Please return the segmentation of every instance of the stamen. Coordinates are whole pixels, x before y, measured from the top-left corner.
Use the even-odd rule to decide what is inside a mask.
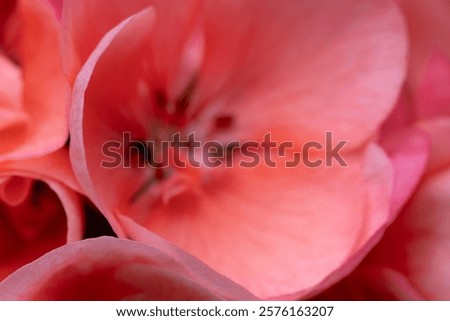
[[[143,185],[134,193],[132,195],[129,199],[129,203],[132,204],[134,203],[142,197],[151,187],[152,186],[163,180],[167,177],[167,169],[166,171],[161,167],[157,167],[156,169],[155,167],[154,175],[150,177],[147,181],[145,181]]]
[[[217,117],[215,120],[215,128],[223,130],[223,129],[227,129],[230,128],[233,124],[234,120],[232,116],[228,115],[224,115]]]
[[[135,203],[138,199],[142,197],[149,188],[156,182],[156,178],[153,176],[152,176],[134,193],[133,193],[128,202],[131,204]]]
[[[136,140],[138,141],[133,141],[128,144],[127,149],[127,153],[126,157],[128,157],[128,160],[132,162],[131,166],[140,168],[141,167],[145,167],[146,164],[150,154],[148,153],[152,153],[151,148],[141,140]]]
[[[168,103],[168,99],[166,94],[163,90],[159,89],[154,92],[154,98],[156,106],[160,108],[161,109],[165,109]]]
[[[184,115],[191,102],[193,93],[196,87],[198,82],[198,77],[194,76],[185,88],[180,97],[176,100],[175,104],[176,108],[176,113],[179,115]]]
[[[179,98],[174,101],[169,101],[167,94],[161,89],[157,89],[154,93],[154,102],[156,106],[155,112],[156,116],[162,120],[167,124],[174,125],[178,127],[182,127],[186,124],[187,120],[186,111],[191,103],[192,95],[194,91],[197,84],[197,78],[198,77],[194,76],[185,88],[179,97]]]
[[[163,180],[165,177],[165,173],[163,168],[159,167],[158,166],[155,170],[155,179],[159,181]]]

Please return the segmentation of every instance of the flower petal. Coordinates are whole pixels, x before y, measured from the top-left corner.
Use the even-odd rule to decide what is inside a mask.
[[[432,56],[426,68],[422,80],[418,89],[416,101],[417,115],[419,119],[438,117],[450,116],[450,56],[448,58],[437,54]]]
[[[397,131],[397,133],[385,137],[382,141],[382,146],[391,160],[395,173],[395,180],[393,194],[393,198],[391,202],[391,209],[393,214],[397,214],[399,210],[403,207],[414,191],[423,175],[426,168],[431,149],[431,142],[428,135],[416,127],[410,127],[410,128]]]
[[[170,42],[174,44],[177,43],[175,34],[173,29],[179,29],[185,14],[191,12],[185,8],[192,7],[196,1],[190,0],[183,1],[163,0],[135,0],[131,1],[113,0],[99,0],[95,1],[83,0],[66,0],[64,3],[61,22],[62,22],[64,40],[63,55],[65,58],[65,71],[71,81],[73,81],[83,65],[105,34],[122,21],[150,6],[157,8],[158,13],[165,17],[172,16],[177,20],[163,19],[159,22],[165,31],[163,36],[170,35]],[[97,17],[101,13],[101,20]],[[95,24],[91,23],[95,20]]]
[[[270,298],[296,293],[303,289],[310,291],[333,272],[347,273],[347,264],[357,265],[361,258],[349,263],[348,259],[360,251],[366,253],[371,248],[366,244],[378,230],[382,229],[390,217],[388,207],[389,203],[391,179],[390,165],[383,153],[378,148],[371,148],[365,157],[357,156],[349,158],[349,167],[307,168],[302,166],[294,168],[268,168],[263,165],[250,169],[240,168],[224,169],[213,177],[198,194],[182,194],[172,199],[170,204],[155,203],[148,212],[149,202],[143,201],[128,214],[138,223],[198,257],[217,270],[261,297]],[[121,224],[133,239],[147,241],[144,234],[122,219]],[[345,181],[346,189],[340,188]],[[308,291],[303,291],[300,295],[306,295]],[[148,215],[138,215],[146,211]]]
[[[256,298],[242,288],[212,271],[192,257],[186,256],[181,260],[155,248],[146,246],[137,242],[106,237],[73,243],[60,248],[47,254],[39,259],[16,272],[0,284],[0,300],[185,300],[255,300]],[[201,279],[189,271],[190,266],[196,266],[201,269],[197,275],[205,275]]]
[[[22,95],[14,98],[21,102],[20,111],[27,123],[17,131],[8,131],[5,138],[7,149],[0,154],[0,160],[17,159],[22,159],[26,157],[34,157],[53,152],[64,145],[68,137],[68,127],[67,114],[69,91],[68,84],[62,72],[59,50],[59,32],[57,23],[49,8],[39,1],[25,0],[18,2],[18,12],[17,16],[20,21],[21,32],[18,41],[23,82]],[[6,86],[12,86],[11,82]]]
[[[421,290],[427,299],[436,300],[446,300],[450,299],[450,273],[448,269],[449,262],[450,241],[448,237],[448,231],[450,227],[449,212],[450,214],[450,170],[448,169],[432,176],[423,183],[410,205],[406,210],[403,220],[408,237],[404,240],[406,244],[403,244],[402,249],[398,249],[398,253],[404,253],[406,259],[404,263],[404,272],[414,285]]]
[[[450,21],[448,18],[450,15],[450,3],[446,0],[425,1],[417,0],[398,0],[405,16],[408,28],[410,41],[410,52],[407,85],[411,87],[413,92],[415,92],[423,78],[423,74],[430,59],[435,52],[441,52],[448,58],[450,58],[450,43],[448,40],[450,37]]]
[[[235,116],[232,139],[256,139],[271,131],[277,140],[293,140],[297,142],[316,141],[322,142],[324,131],[333,131],[338,140],[349,140],[349,146],[356,147],[369,138],[391,110],[396,100],[405,74],[406,62],[406,36],[402,18],[398,9],[392,1],[371,1],[347,0],[334,2],[313,0],[303,1],[271,1],[258,2],[250,1],[206,1],[204,17],[205,43],[204,65],[201,69],[198,90],[194,99],[199,106],[208,105],[209,112],[198,123],[204,126],[213,122],[208,118],[223,114]]]
[[[34,159],[29,159],[22,161],[10,161],[0,163],[0,174],[3,179],[1,188],[4,196],[7,191],[7,198],[0,202],[1,212],[0,228],[1,232],[0,263],[0,279],[4,278],[17,269],[49,251],[68,242],[79,240],[83,237],[84,229],[84,219],[80,196],[72,188],[80,189],[71,171],[67,151],[62,150],[57,153]],[[16,195],[12,199],[13,189],[21,191],[16,191]],[[63,176],[65,181],[61,182]]]
[[[423,296],[417,291],[406,277],[397,271],[388,268],[374,267],[370,269],[358,269],[348,277],[344,279],[336,285],[314,297],[313,300],[321,301],[326,300],[346,300],[350,301],[361,300],[405,300],[409,301],[414,300],[424,300]]]

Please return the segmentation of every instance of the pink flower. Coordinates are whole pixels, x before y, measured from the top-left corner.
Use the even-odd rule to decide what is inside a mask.
[[[391,189],[415,184],[406,177],[420,175],[414,171],[394,172],[406,159],[390,159],[375,141],[376,132],[393,107],[404,77],[406,44],[403,21],[397,7],[390,1],[352,0],[332,1],[161,1],[97,2],[67,0],[64,4],[61,21],[68,44],[64,52],[69,78],[78,73],[74,87],[71,124],[71,157],[76,174],[86,193],[106,216],[118,235],[147,243],[157,234],[197,257],[216,270],[263,298],[295,298],[312,294],[332,284],[351,271],[377,241],[396,213]],[[296,147],[312,141],[325,145],[325,131],[332,131],[336,141],[348,141],[342,153],[348,166],[333,165],[310,168],[304,166],[271,168],[263,164],[250,168],[220,166],[214,169],[205,166],[159,170],[154,168],[104,168],[99,165],[105,160],[101,147],[108,141],[122,141],[124,131],[136,139],[157,141],[167,139],[175,130],[187,135],[193,131],[201,142],[258,141],[269,131],[275,141],[292,141]],[[398,207],[407,197],[406,193],[396,200]],[[121,146],[127,154],[129,146]],[[423,146],[417,150],[422,156]]]
[[[16,161],[7,161],[0,163],[0,281],[17,269],[39,257],[49,251],[64,244],[79,240],[83,237],[84,221],[80,199],[76,192],[80,190],[69,165],[67,151],[63,150],[56,153],[39,158]]]
[[[256,298],[242,288],[213,271],[199,261],[161,241],[156,241],[166,250],[162,251],[153,246],[146,246],[137,242],[106,237],[96,239],[86,240],[61,247],[47,254],[16,272],[0,284],[0,300],[7,300],[256,300]]]
[[[62,71],[59,50],[59,31],[57,22],[50,9],[45,6],[38,0],[2,1],[3,8],[0,25],[0,161],[40,156],[54,151],[63,146],[68,137],[67,107],[69,100],[69,87]]]

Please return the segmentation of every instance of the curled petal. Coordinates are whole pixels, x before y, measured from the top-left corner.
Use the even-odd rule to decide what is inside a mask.
[[[0,284],[0,300],[221,300],[257,300],[252,295],[237,285],[211,270],[186,254],[181,260],[153,247],[146,246],[137,242],[106,237],[78,242],[64,246],[47,254],[16,272]],[[193,266],[198,269],[194,275],[190,270]],[[196,275],[202,275],[201,279]]]
[[[13,34],[14,43],[11,49],[17,57],[20,67],[15,67],[15,78],[1,83],[0,96],[0,115],[3,119],[0,123],[0,161],[36,157],[53,152],[64,145],[68,137],[68,107],[69,87],[62,71],[61,60],[59,50],[59,30],[57,22],[50,9],[42,1],[26,0],[17,1],[16,9],[10,19],[12,23],[5,29],[13,29],[18,32]],[[12,68],[4,69],[4,63],[0,62],[2,69],[2,78],[8,75],[13,76],[10,72]]]
[[[1,178],[0,189],[0,228],[1,232],[0,263],[0,279],[4,278],[17,269],[51,250],[68,242],[72,242],[82,239],[84,231],[84,219],[80,196],[72,188],[80,190],[70,168],[67,152],[62,150],[56,153],[39,158],[22,161],[11,161],[0,163],[0,174]],[[65,182],[61,182],[61,177],[65,177]]]
[[[274,1],[255,2],[251,1],[206,1],[204,22],[205,38],[204,63],[200,72],[199,87],[194,99],[198,99],[200,107],[208,102],[215,113],[232,114],[235,118],[235,137],[253,139],[271,131],[277,139],[293,140],[297,142],[322,141],[324,131],[333,131],[339,140],[349,140],[349,146],[355,147],[366,141],[375,131],[393,107],[405,75],[407,44],[405,26],[399,11],[392,1],[359,1],[349,0],[332,2],[311,0],[305,1]]]

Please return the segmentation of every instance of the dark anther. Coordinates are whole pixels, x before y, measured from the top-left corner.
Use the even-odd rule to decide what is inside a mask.
[[[155,179],[156,178],[152,177],[146,181],[138,190],[133,193],[129,199],[129,203],[134,203],[143,196],[146,191],[155,183]]]
[[[129,203],[134,203],[139,199],[149,190],[152,185],[157,183],[157,182],[162,180],[166,177],[166,173],[164,172],[164,168],[160,167],[156,167],[155,170],[154,176],[150,177],[137,191],[133,193],[129,199]]]
[[[145,166],[145,165],[151,154],[153,152],[145,142],[141,141],[137,140],[139,141],[131,141],[127,148],[128,150],[128,156],[133,163],[133,165],[138,167]]]
[[[162,90],[156,90],[154,93],[154,99],[157,106],[162,109],[166,107],[168,103],[168,99],[166,93]]]
[[[158,168],[155,168],[155,179],[158,180],[163,180],[165,176],[164,169],[160,167],[156,167]]]
[[[217,117],[215,121],[215,127],[218,129],[226,129],[230,128],[233,124],[233,117],[228,115],[224,115]]]
[[[191,101],[193,93],[196,87],[198,79],[195,76],[189,83],[175,103],[176,110],[176,114],[181,115],[183,115],[186,111]]]

